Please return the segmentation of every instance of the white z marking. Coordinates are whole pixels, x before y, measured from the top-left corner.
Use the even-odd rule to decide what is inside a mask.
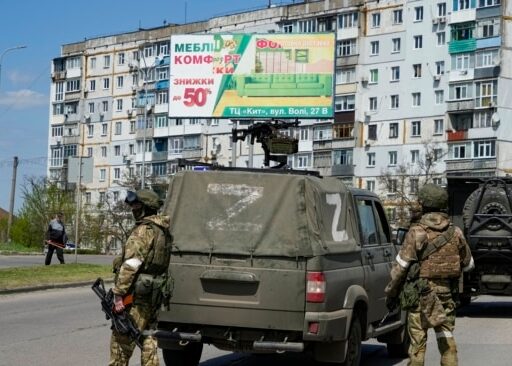
[[[326,202],[327,204],[336,206],[331,227],[331,232],[333,240],[339,242],[344,240],[348,240],[348,235],[345,230],[339,231],[337,228],[341,213],[341,194],[326,194]]]

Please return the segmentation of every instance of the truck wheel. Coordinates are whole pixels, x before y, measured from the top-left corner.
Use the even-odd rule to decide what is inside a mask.
[[[362,330],[361,323],[357,314],[355,313],[352,319],[347,342],[347,352],[345,360],[340,366],[357,366],[360,364],[362,343]]]
[[[203,343],[192,342],[185,346],[180,350],[170,349],[162,349],[163,358],[166,366],[197,366],[201,357],[203,347]]]
[[[402,339],[402,342],[397,344],[387,343],[387,351],[390,358],[408,358],[408,351],[410,344],[410,339],[409,334],[407,330],[407,326],[404,325],[395,331],[399,333],[403,332],[403,335],[400,334],[400,339]]]
[[[480,209],[477,213],[486,214],[512,214],[506,192],[503,188],[495,187],[487,187],[480,203]],[[477,210],[478,199],[482,188],[478,188],[470,194],[465,203],[462,211],[464,224],[468,229],[473,216]],[[501,229],[501,224],[495,223],[487,226],[486,229],[495,231]]]

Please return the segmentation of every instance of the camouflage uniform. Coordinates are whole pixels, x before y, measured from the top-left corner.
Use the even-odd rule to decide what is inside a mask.
[[[427,281],[431,291],[420,296],[419,306],[408,313],[408,331],[411,342],[409,350],[409,365],[416,366],[424,366],[428,328],[434,328],[438,346],[441,356],[441,365],[448,366],[457,365],[457,349],[453,334],[455,323],[455,302],[453,296],[453,291],[458,285],[458,281],[462,271],[470,270],[473,266],[473,259],[468,245],[460,229],[451,225],[448,215],[440,212],[431,212],[423,215],[419,223],[412,226],[406,235],[404,242],[391,271],[391,280],[386,289],[387,298],[397,298],[410,265],[419,260],[419,278]],[[448,231],[451,226],[451,238],[447,243],[426,258],[421,257],[421,253],[434,239]]]
[[[156,244],[158,235],[164,235],[156,226],[166,230],[169,228],[169,217],[161,215],[144,216],[142,221],[137,221],[123,249],[121,257],[114,260],[115,282],[113,289],[114,294],[123,297],[130,294],[134,294],[134,301],[132,305],[127,306],[126,310],[137,328],[142,331],[150,329],[155,323],[159,304],[153,304],[150,298],[138,297],[134,290],[138,277],[143,273],[158,275],[163,273],[151,273],[151,265],[150,261]],[[127,366],[135,346],[135,342],[125,335],[120,334],[113,330],[111,340],[111,353],[109,366]],[[156,340],[152,337],[144,337],[142,342],[141,361],[141,366],[159,366]]]

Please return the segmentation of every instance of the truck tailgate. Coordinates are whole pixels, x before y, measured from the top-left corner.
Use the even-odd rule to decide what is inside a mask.
[[[305,260],[301,261],[289,258],[236,258],[232,258],[194,254],[172,256],[170,267],[174,283],[170,311],[160,313],[159,320],[179,323],[272,329],[302,330],[304,321],[305,301]]]

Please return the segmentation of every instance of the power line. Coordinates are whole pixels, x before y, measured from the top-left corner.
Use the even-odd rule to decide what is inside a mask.
[[[18,163],[22,165],[36,165],[41,166],[46,165],[48,159],[45,155],[41,157],[37,157],[21,159],[18,159]],[[0,161],[0,167],[4,168],[2,167],[12,166],[14,160],[10,159],[3,159],[1,160]]]

